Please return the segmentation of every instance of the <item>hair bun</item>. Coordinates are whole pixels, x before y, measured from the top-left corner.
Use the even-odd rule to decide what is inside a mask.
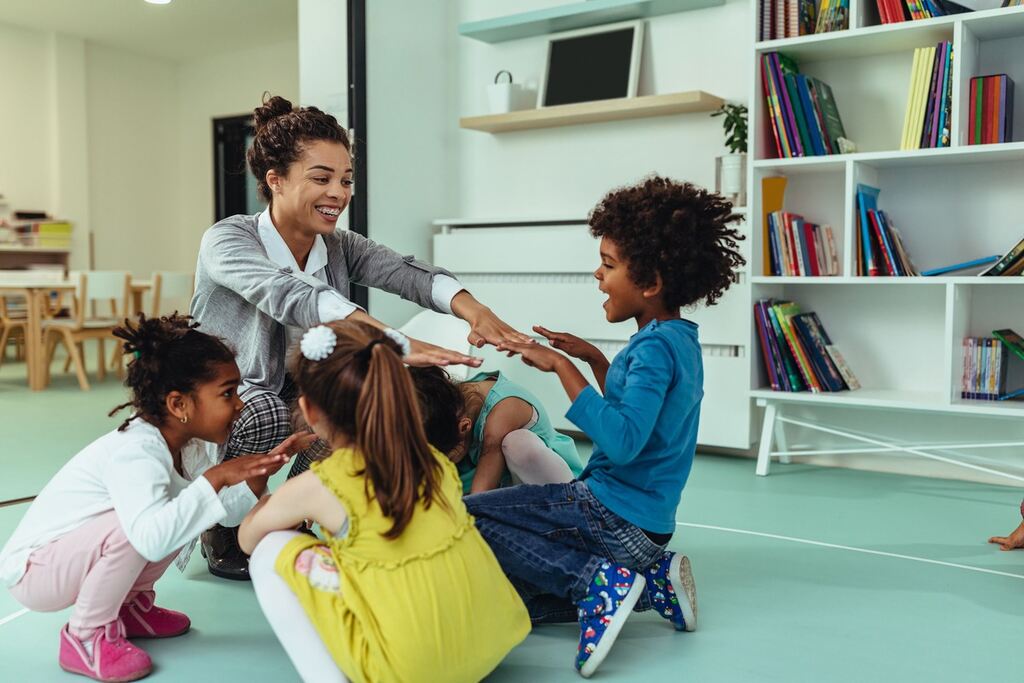
[[[290,113],[294,110],[292,103],[286,99],[280,96],[270,96],[267,92],[264,96],[263,105],[254,109],[255,128],[259,130],[265,127],[271,120]]]

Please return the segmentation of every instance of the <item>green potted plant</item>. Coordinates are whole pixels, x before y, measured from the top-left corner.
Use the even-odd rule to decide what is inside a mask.
[[[730,152],[717,158],[718,172],[716,176],[718,180],[718,191],[725,196],[731,198],[736,205],[745,204],[745,184],[748,130],[748,110],[746,105],[727,103],[710,115],[713,117],[722,116],[725,135],[725,145]]]

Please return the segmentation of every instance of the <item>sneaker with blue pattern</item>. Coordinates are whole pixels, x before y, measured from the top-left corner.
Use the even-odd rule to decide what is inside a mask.
[[[646,590],[654,610],[671,622],[677,631],[695,631],[697,623],[697,602],[695,585],[689,560],[685,555],[666,551],[662,558],[643,571],[646,582]]]
[[[644,576],[622,565],[604,562],[591,580],[586,596],[577,604],[581,635],[575,665],[581,675],[588,678],[593,674],[607,655],[626,620],[643,593],[646,582]]]

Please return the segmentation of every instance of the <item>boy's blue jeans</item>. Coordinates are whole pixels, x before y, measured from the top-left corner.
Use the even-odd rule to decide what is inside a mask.
[[[603,561],[611,561],[641,572],[662,557],[664,547],[653,542],[640,529],[609,510],[594,497],[584,482],[578,480],[566,484],[522,485],[466,496],[464,501],[477,526],[525,603],[534,623],[576,621],[576,603],[586,595],[588,586]],[[645,592],[636,609],[640,611],[652,608]]]

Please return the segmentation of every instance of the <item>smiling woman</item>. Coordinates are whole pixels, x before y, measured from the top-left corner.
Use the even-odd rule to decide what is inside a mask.
[[[244,453],[266,452],[291,432],[291,413],[296,391],[284,368],[288,346],[304,329],[339,319],[361,321],[384,330],[388,327],[348,300],[351,283],[380,288],[435,311],[456,315],[471,324],[471,344],[528,341],[475,299],[449,272],[395,252],[352,231],[337,229],[337,221],[351,199],[353,171],[348,135],[334,117],[314,107],[295,108],[285,98],[268,96],[254,114],[256,133],[246,160],[269,207],[259,214],[230,216],[209,228],[203,237],[196,270],[196,288],[190,311],[207,332],[223,337],[236,348],[242,380],[240,392],[245,405],[221,454],[225,460]],[[247,558],[237,546],[236,529],[215,528],[203,536],[203,549],[213,574],[227,578],[248,580]],[[411,365],[479,364],[479,359],[412,339],[405,362]],[[290,476],[307,469],[312,455],[308,452],[299,455]]]

